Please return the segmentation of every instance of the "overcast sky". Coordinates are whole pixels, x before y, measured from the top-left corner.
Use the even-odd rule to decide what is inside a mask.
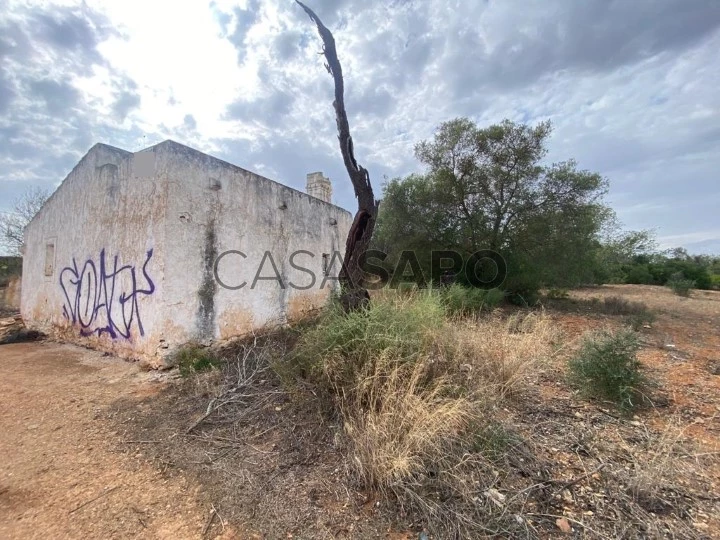
[[[693,251],[720,251],[720,0],[355,0],[306,0],[334,33],[346,82],[346,102],[358,160],[369,169],[378,192],[383,179],[421,170],[412,153],[415,142],[430,137],[439,122],[466,115],[484,126],[506,118],[533,123],[550,118],[555,126],[550,149],[551,160],[577,159],[580,167],[600,172],[611,181],[608,200],[628,229],[654,228],[663,247],[685,245]],[[25,3],[11,0],[0,7],[0,212],[30,186],[55,187],[96,141],[135,151],[170,138],[304,191],[305,173],[321,170],[333,180],[336,203],[352,211],[357,207],[336,144],[331,78],[323,66],[319,37],[307,16],[290,0],[141,0]]]

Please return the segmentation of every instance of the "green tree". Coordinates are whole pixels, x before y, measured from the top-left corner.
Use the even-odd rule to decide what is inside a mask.
[[[425,173],[391,181],[386,184],[379,220],[376,245],[392,255],[404,249],[418,250],[421,261],[427,261],[431,249],[455,249],[467,255],[481,249],[494,249],[508,258],[511,278],[525,286],[536,288],[541,283],[561,282],[565,285],[586,279],[598,246],[598,233],[608,216],[600,202],[608,184],[599,174],[579,170],[573,160],[552,164],[544,164],[551,127],[549,121],[533,126],[508,121],[482,129],[465,117],[440,124],[432,140],[424,141],[416,146],[416,156],[427,168]]]

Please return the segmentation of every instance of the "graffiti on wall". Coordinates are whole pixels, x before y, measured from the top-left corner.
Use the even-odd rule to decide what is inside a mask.
[[[106,260],[105,250],[102,249],[97,260],[87,259],[80,268],[74,257],[71,266],[64,267],[60,274],[60,286],[64,295],[63,317],[74,325],[80,325],[80,334],[86,337],[94,334],[98,336],[106,334],[113,338],[129,338],[134,327],[141,337],[144,332],[138,299],[142,296],[148,296],[154,294],[155,286],[148,272],[147,267],[153,255],[153,249],[148,250],[139,277],[136,267],[132,265],[119,265],[119,258],[116,254],[110,262]]]

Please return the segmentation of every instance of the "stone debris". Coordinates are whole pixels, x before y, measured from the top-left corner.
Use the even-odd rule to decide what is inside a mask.
[[[34,330],[27,330],[19,314],[14,316],[8,317],[0,319],[0,345],[24,341],[33,341],[42,337],[41,333]]]

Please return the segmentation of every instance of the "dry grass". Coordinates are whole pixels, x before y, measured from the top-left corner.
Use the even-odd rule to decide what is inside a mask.
[[[425,471],[429,463],[450,451],[453,445],[478,418],[477,404],[471,399],[452,395],[457,390],[449,378],[439,377],[428,382],[429,365],[427,360],[414,363],[399,363],[392,359],[383,358],[375,362],[371,373],[364,373],[359,383],[362,387],[348,397],[343,403],[343,414],[346,432],[352,444],[353,460],[357,476],[364,485],[384,490],[391,488]]]
[[[519,395],[537,364],[553,353],[558,333],[544,313],[519,313],[508,318],[498,314],[482,318],[447,318],[440,296],[419,291],[377,295],[368,311],[348,315],[332,310],[300,340],[290,367],[301,368],[294,376],[323,395],[330,389],[330,414],[340,416],[355,478],[362,487],[393,496],[402,506],[445,535],[473,535],[506,531],[517,526],[495,502],[488,502],[486,494],[497,480],[491,461],[504,447],[482,438],[498,426],[491,410],[510,394]],[[288,382],[288,364],[275,366]],[[479,498],[489,504],[478,504]]]
[[[534,313],[519,312],[507,317],[496,315],[484,319],[472,320],[457,320],[452,326],[452,333],[455,340],[458,358],[464,361],[471,369],[474,377],[492,386],[495,394],[501,398],[521,391],[528,382],[528,377],[534,373],[539,364],[553,355],[559,346],[560,333],[549,316],[542,312]],[[485,383],[478,391],[486,391]]]
[[[612,296],[620,296],[631,302],[641,302],[647,305],[649,309],[662,313],[674,314],[679,313],[692,317],[720,317],[720,291],[710,291],[700,290],[694,291],[693,298],[686,298],[675,295],[669,288],[661,286],[633,285],[605,285],[601,287],[576,290],[571,292],[571,297],[582,300],[590,300],[594,298],[602,299]]]
[[[628,491],[635,500],[648,511],[659,513],[673,508],[674,504],[664,498],[663,492],[668,489],[672,490],[677,478],[691,474],[693,467],[687,467],[688,463],[683,458],[683,442],[686,438],[686,427],[682,427],[682,421],[676,417],[670,419],[665,429],[659,434],[644,433],[647,443],[647,450],[640,456],[636,456],[628,482]]]
[[[558,537],[563,518],[580,538],[707,538],[716,532],[718,466],[717,444],[692,440],[698,433],[715,442],[717,422],[709,411],[720,410],[709,366],[720,343],[709,330],[720,310],[720,292],[680,299],[665,288],[614,286],[571,292],[584,308],[573,314],[501,310],[481,316],[450,318],[434,296],[420,291],[374,294],[371,311],[347,315],[330,312],[290,334],[236,347],[221,369],[181,382],[187,393],[180,403],[194,411],[190,422],[174,401],[164,410],[148,406],[157,422],[137,439],[157,439],[157,429],[167,429],[171,414],[183,419],[178,434],[168,432],[166,452],[191,452],[176,460],[197,467],[204,478],[211,472],[213,488],[224,485],[225,508],[235,508],[242,523],[254,523],[270,537],[284,537],[288,530],[298,537],[383,537],[391,526],[413,538],[424,528],[435,538]],[[612,298],[620,295],[659,311],[658,322],[640,332],[642,362],[679,402],[641,410],[630,418],[585,399],[567,384],[567,364],[584,332],[602,325],[617,329],[622,323],[605,304],[627,306]],[[186,436],[187,427],[207,411],[209,401],[214,412]],[[694,355],[693,362],[681,360],[683,352]],[[136,406],[127,413],[137,417]]]

